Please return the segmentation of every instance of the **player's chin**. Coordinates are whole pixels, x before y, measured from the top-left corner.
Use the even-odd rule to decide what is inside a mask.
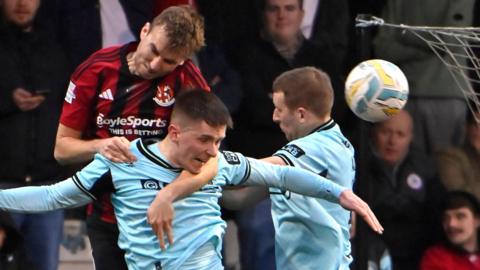
[[[154,79],[158,77],[160,77],[160,76],[149,72],[145,72],[141,74],[140,73],[140,77],[144,78],[142,79],[150,80]]]
[[[195,159],[189,164],[188,169],[188,171],[195,174],[200,172],[202,167],[205,163],[199,160]]]
[[[200,168],[202,167],[195,166],[189,165],[191,166],[185,166],[183,169],[193,174],[198,174],[201,170]]]

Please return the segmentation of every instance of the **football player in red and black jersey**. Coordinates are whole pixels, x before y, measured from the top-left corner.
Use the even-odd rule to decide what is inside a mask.
[[[122,46],[106,48],[96,52],[77,68],[71,77],[64,104],[56,139],[55,158],[63,164],[67,164],[90,161],[97,152],[115,162],[133,162],[137,159],[128,150],[129,141],[136,138],[163,138],[166,133],[176,94],[180,91],[194,88],[209,91],[209,87],[197,68],[188,58],[204,45],[204,31],[203,18],[188,6],[177,6],[166,9],[151,22],[145,24],[140,33],[140,41]],[[126,269],[122,251],[117,247],[118,231],[110,201],[110,194],[106,192],[89,208],[87,223],[96,270]],[[195,178],[188,178],[188,181],[196,181],[198,188],[208,181],[215,173],[204,173],[205,169]],[[154,230],[164,229],[155,225],[155,219],[149,220]],[[215,165],[209,165],[210,171],[214,171]]]

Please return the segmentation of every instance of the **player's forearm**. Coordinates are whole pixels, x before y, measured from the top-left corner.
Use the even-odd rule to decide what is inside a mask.
[[[306,170],[301,169],[296,167],[281,167],[285,172],[282,179],[285,183],[285,188],[296,193],[304,194],[304,195],[322,198],[333,202],[338,203],[340,196],[343,191],[347,190],[347,188],[341,186],[326,178]]]
[[[90,197],[79,190],[72,180],[69,179],[53,185],[45,186],[33,186],[10,189],[0,191],[0,209],[16,212],[31,213],[52,211],[58,209],[75,207],[83,205],[91,201]]]
[[[91,161],[96,153],[98,152],[98,146],[99,140],[85,140],[69,137],[57,138],[54,152],[54,156],[57,161],[61,164],[71,164],[84,162]]]
[[[314,197],[322,198],[333,202],[338,203],[340,194],[347,189],[323,177],[308,171],[299,168],[286,166],[276,166],[260,161],[253,159],[249,159],[251,163],[252,171],[249,179],[247,180],[246,184],[255,185],[260,185],[280,188],[283,190],[289,190],[296,193]]]

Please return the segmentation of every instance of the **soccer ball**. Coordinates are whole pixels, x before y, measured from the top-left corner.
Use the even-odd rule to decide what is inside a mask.
[[[373,122],[382,121],[399,112],[407,102],[409,90],[407,79],[401,70],[394,64],[384,60],[376,59],[372,59],[360,63],[350,72],[345,83],[345,95],[346,101],[350,109],[360,118],[366,121]]]

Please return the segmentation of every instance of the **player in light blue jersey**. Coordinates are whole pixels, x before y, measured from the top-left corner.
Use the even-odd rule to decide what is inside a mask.
[[[327,74],[312,67],[304,67],[285,72],[273,82],[273,102],[275,107],[273,119],[280,127],[290,142],[267,160],[273,163],[287,165],[303,168],[325,177],[346,188],[352,189],[355,173],[354,149],[342,133],[339,127],[331,118],[331,111],[333,104],[333,91]],[[349,269],[349,265],[352,261],[349,230],[350,226],[350,212],[337,205],[325,200],[306,196],[292,192],[284,192],[275,188],[270,188],[269,192],[272,204],[272,215],[275,231],[276,267],[283,270],[306,269],[323,269],[328,270]],[[235,208],[253,203],[252,198],[267,196],[266,192],[250,188],[240,191],[225,193],[224,200],[226,205]]]
[[[227,125],[232,123],[227,109],[213,94],[202,91],[190,91],[176,97],[176,103],[172,116],[167,137],[161,142],[149,144],[139,139],[132,142],[130,149],[137,157],[137,161],[133,163],[114,163],[100,155],[96,155],[94,161],[70,178],[52,186],[31,187],[0,191],[0,208],[13,211],[36,212],[82,205],[96,199],[98,194],[108,191],[112,191],[112,201],[120,230],[119,246],[126,251],[125,258],[129,269],[210,270],[222,269],[220,250],[226,222],[221,219],[218,199],[222,194],[222,185],[253,185],[274,186],[283,191],[290,190],[312,196],[318,196],[368,215],[370,222],[379,228],[378,222],[368,206],[349,190],[333,183],[313,173],[295,168],[275,166],[245,157],[239,153],[223,152],[218,156],[218,174],[212,181],[190,196],[178,201],[174,205],[176,216],[173,222],[175,233],[175,243],[164,250],[159,248],[160,242],[147,221],[146,212],[158,191],[172,182],[183,169],[194,173],[199,172],[202,165],[217,154],[220,141],[224,138]]]
[[[290,142],[280,150],[275,153],[274,157],[282,159],[279,163],[306,169],[323,176],[344,187],[351,189],[355,178],[355,170],[354,149],[350,142],[345,138],[337,124],[331,118],[331,111],[333,104],[333,91],[327,74],[314,68],[306,67],[284,73],[275,80],[273,86],[273,101],[275,108],[273,119],[280,127]],[[276,232],[276,252],[277,268],[282,269],[297,269],[301,265],[307,269],[313,269],[317,266],[322,264],[322,269],[349,269],[349,265],[352,261],[350,240],[350,212],[328,201],[293,193],[277,195],[278,190],[271,188],[270,193],[272,204],[272,215]],[[292,245],[289,243],[302,243],[306,245]]]

